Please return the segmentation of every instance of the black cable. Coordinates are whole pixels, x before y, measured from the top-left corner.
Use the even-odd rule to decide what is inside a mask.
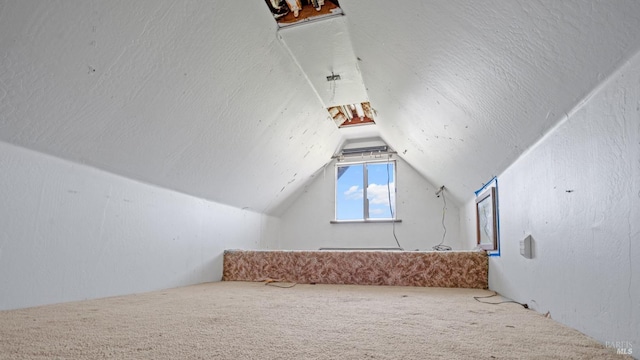
[[[516,301],[512,300],[507,300],[499,302],[489,302],[481,301],[480,299],[493,297],[498,296],[497,292],[494,292],[494,294],[487,296],[474,296],[473,298],[477,301],[484,304],[490,304],[495,305],[507,303],[515,303],[522,306],[526,309],[528,309],[529,308],[527,304],[520,303]]]
[[[396,219],[394,218],[394,214],[391,203],[390,179],[390,177],[389,162],[388,160],[386,165],[387,169],[387,180],[388,196],[388,200],[391,217],[392,223],[392,232],[395,240],[400,250],[404,250],[401,246],[395,232],[395,227]]]
[[[444,204],[443,205],[442,220],[441,222],[444,230],[443,233],[442,239],[440,243],[432,248],[433,250],[440,251],[449,251],[453,249],[449,246],[445,245],[442,244],[444,243],[447,231],[445,223],[446,205],[446,200],[444,190],[444,186],[441,191],[443,191],[441,193],[443,200]]]
[[[265,278],[259,281],[266,283],[265,284],[265,286],[272,286],[280,288],[291,288],[298,284],[295,282],[291,283],[287,281],[280,279]],[[282,283],[290,283],[290,285],[286,285]]]
[[[445,223],[446,204],[446,200],[444,191],[442,192],[443,202],[443,212],[442,221],[441,221],[444,231],[443,230],[443,235],[441,243],[438,245],[440,245],[444,243],[447,231]]]
[[[291,288],[297,285],[297,283],[293,283],[289,285],[279,284],[278,282],[274,281],[270,282],[266,282],[265,285],[267,286],[271,286],[279,288]]]

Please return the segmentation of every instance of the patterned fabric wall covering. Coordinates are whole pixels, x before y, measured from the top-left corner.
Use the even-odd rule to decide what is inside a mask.
[[[451,251],[443,252],[356,251],[259,251],[225,250],[224,257],[223,281],[264,281],[268,279],[299,283],[413,286],[487,289],[488,285],[488,258],[485,252],[470,251],[460,252]]]

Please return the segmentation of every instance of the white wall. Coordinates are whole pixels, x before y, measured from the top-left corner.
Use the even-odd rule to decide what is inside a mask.
[[[304,191],[281,216],[282,226],[279,241],[272,246],[281,249],[318,249],[322,247],[396,247],[392,223],[329,224],[335,217],[335,162],[331,162],[308,184]],[[435,196],[437,187],[429,183],[403,160],[397,158],[397,217],[403,221],[396,224],[395,232],[401,246],[406,250],[430,250],[442,240],[443,230],[442,223],[443,199]],[[457,249],[461,247],[458,235],[459,229],[459,214],[458,205],[448,198],[445,222],[447,230],[445,244]]]
[[[137,182],[98,170],[0,142],[0,310],[154,290],[221,279],[223,249],[228,248],[257,248],[269,235],[277,232],[277,220],[257,213],[211,202]]]
[[[550,312],[552,318],[579,330],[604,343],[611,341],[631,341],[640,351],[640,209],[640,53],[595,91],[563,122],[499,176],[499,189],[501,236],[501,256],[490,258],[490,288],[510,298],[526,303],[539,312]],[[468,247],[474,246],[474,202],[469,202],[463,211],[462,232]],[[519,255],[519,241],[529,234],[534,238],[534,258],[529,260]]]

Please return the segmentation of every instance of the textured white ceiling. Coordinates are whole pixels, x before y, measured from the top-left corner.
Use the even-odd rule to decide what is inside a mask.
[[[367,102],[368,98],[353,50],[347,27],[346,17],[341,15],[317,21],[281,28],[278,34],[303,72],[307,77],[312,88],[316,90],[321,101],[326,108],[349,104]],[[340,74],[340,80],[334,81],[327,81],[327,75]]]
[[[539,0],[535,1],[389,1],[349,0],[341,4],[347,17],[356,54],[371,103],[378,112],[377,125],[384,139],[398,150],[409,163],[437,186],[445,185],[458,200],[468,200],[482,184],[501,172],[640,48],[640,1]]]
[[[277,26],[263,1],[56,1],[0,1],[0,140],[16,144],[100,168],[135,179],[221,202],[262,211],[275,205],[328,160],[340,142],[341,136],[307,82],[276,35]]]
[[[277,26],[263,0],[239,1],[180,1],[158,0],[116,1],[40,1],[0,0],[0,140],[76,161],[139,180],[231,205],[272,212],[328,161],[339,145],[347,139],[379,135],[436,186],[444,184],[458,200],[467,200],[481,184],[502,171],[640,47],[640,1],[551,0],[547,1],[402,1],[342,0],[347,30],[378,125],[345,131],[335,128],[307,77],[328,71],[326,62],[303,73],[277,35]]]

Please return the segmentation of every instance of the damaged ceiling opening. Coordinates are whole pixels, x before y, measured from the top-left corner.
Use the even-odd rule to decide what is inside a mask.
[[[327,109],[331,117],[338,127],[341,128],[352,126],[365,125],[371,125],[375,124],[373,117],[373,112],[369,103],[364,101],[363,103],[343,105],[341,106],[334,106]]]

